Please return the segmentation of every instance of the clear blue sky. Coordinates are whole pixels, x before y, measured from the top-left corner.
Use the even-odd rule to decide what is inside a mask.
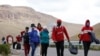
[[[91,25],[93,25],[97,23],[100,23],[100,0],[0,0],[0,4],[3,5],[1,4],[6,4],[14,6],[27,6],[31,7],[37,11],[51,15],[53,15],[55,17],[62,19],[62,20],[67,22],[80,24],[84,24],[84,23],[86,19],[90,19],[91,23]]]

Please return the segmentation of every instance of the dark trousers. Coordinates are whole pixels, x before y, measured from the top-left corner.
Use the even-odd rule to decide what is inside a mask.
[[[64,52],[64,41],[60,41],[55,43],[56,45],[57,56],[63,56]]]
[[[91,42],[89,42],[83,41],[84,51],[84,56],[88,56],[88,50],[89,52]]]
[[[27,42],[26,44],[25,42],[24,47],[25,56],[28,56],[30,50],[30,46]]]
[[[42,52],[41,50],[42,53],[42,56],[47,56],[47,51],[49,44],[43,43],[41,45],[42,49],[41,47]]]

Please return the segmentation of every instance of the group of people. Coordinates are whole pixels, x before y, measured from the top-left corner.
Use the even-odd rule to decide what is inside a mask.
[[[25,27],[25,30],[23,31],[21,31],[21,36],[23,40],[24,44],[25,56],[29,56],[28,55],[31,47],[32,52],[31,50],[31,56],[34,56],[36,48],[39,46],[40,46],[40,54],[43,56],[47,56],[47,50],[49,46],[49,38],[50,40],[49,32],[47,28],[48,27],[42,27],[40,23],[38,23],[37,27],[34,23],[29,27]],[[64,38],[64,33],[68,41],[69,44],[70,42],[70,38],[66,28],[64,28],[66,27],[62,25],[62,21],[59,19],[58,18],[56,23],[58,24],[55,26],[53,26],[52,31],[51,38],[55,44],[57,53],[57,56],[64,56],[64,43],[65,39]],[[79,45],[82,41],[83,42],[84,52],[84,56],[88,56],[88,51],[90,47],[90,45],[92,42],[91,43],[91,38],[89,34],[89,32],[92,32],[93,31],[93,27],[90,26],[90,21],[88,20],[86,20],[85,26],[81,29],[81,33],[77,36],[79,36]]]
[[[43,56],[47,56],[47,51],[49,44],[49,32],[46,26],[42,27],[40,23],[39,22],[37,26],[35,26],[34,22],[33,25],[32,23],[30,28],[28,27],[25,28],[25,31],[22,31],[21,33],[24,43],[25,56],[27,56],[29,54],[30,48],[31,46],[31,56],[35,56],[35,51],[38,46],[40,46],[40,54]]]

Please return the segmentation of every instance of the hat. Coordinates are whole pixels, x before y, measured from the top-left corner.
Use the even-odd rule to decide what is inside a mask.
[[[31,27],[35,27],[35,24],[33,23],[32,22]]]
[[[57,23],[61,23],[62,22],[60,18],[59,20],[58,18]]]

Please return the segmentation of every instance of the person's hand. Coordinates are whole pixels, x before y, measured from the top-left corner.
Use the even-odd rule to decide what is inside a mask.
[[[70,40],[68,40],[68,43],[71,44]]]
[[[58,41],[53,41],[55,43]]]
[[[91,35],[91,32],[88,32],[89,35]]]
[[[81,41],[79,41],[79,44],[81,44]]]
[[[70,40],[67,41],[70,43]]]

